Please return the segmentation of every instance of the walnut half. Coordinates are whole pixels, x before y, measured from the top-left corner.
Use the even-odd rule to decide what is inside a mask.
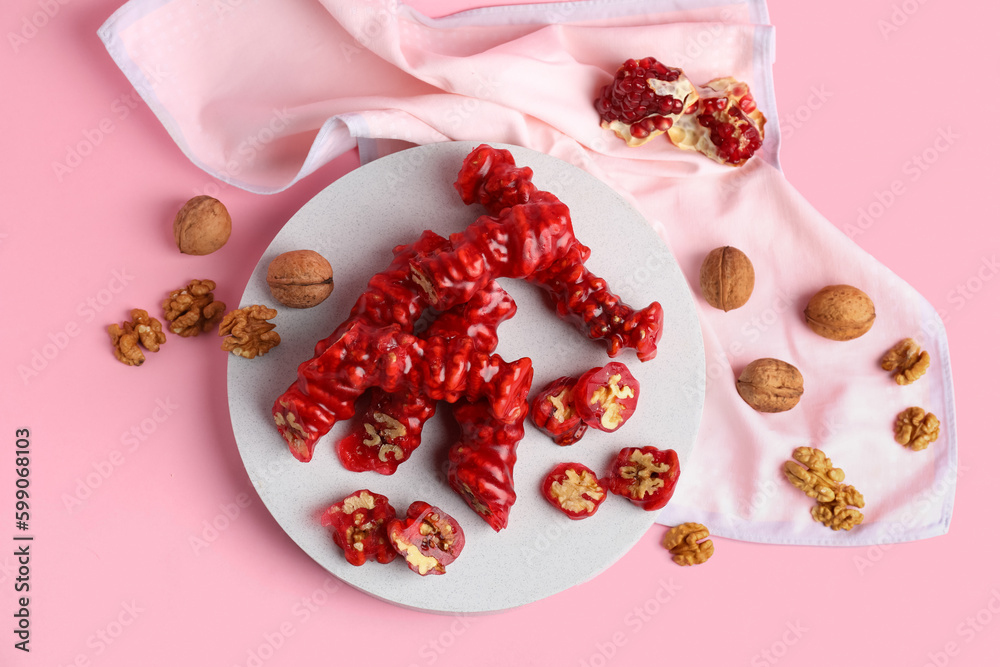
[[[135,366],[143,365],[145,359],[140,346],[151,352],[157,352],[161,344],[165,343],[166,335],[162,332],[161,323],[148,315],[147,311],[140,309],[133,309],[130,314],[132,321],[124,321],[122,325],[114,324],[108,326],[107,330],[111,338],[114,354],[117,359],[126,365]]]
[[[697,523],[684,523],[670,529],[664,537],[663,546],[671,552],[673,561],[679,565],[688,566],[704,563],[714,554],[714,544],[709,538],[709,531],[704,525]]]
[[[924,375],[930,366],[930,359],[929,354],[926,350],[922,351],[917,343],[911,338],[905,338],[898,343],[883,356],[881,363],[883,370],[893,372],[893,378],[898,385],[909,385]]]
[[[227,313],[219,326],[219,335],[225,337],[221,346],[223,350],[248,359],[252,359],[269,351],[280,343],[280,335],[273,330],[276,325],[267,321],[277,315],[277,311],[262,305],[253,305]]]
[[[940,436],[940,421],[933,413],[925,412],[921,407],[910,407],[897,415],[895,427],[895,441],[915,451],[919,451],[925,449]]]
[[[216,287],[215,282],[210,280],[192,280],[186,288],[172,291],[162,303],[165,319],[171,323],[169,329],[172,333],[185,337],[192,337],[211,330],[222,318],[226,307],[223,302],[214,300],[213,291]]]
[[[793,453],[793,460],[784,462],[784,475],[797,488],[817,501],[811,512],[813,519],[834,530],[850,530],[863,521],[864,515],[857,508],[863,508],[865,504],[863,495],[852,486],[843,484],[845,477],[843,470],[833,466],[832,462],[821,450],[808,447],[797,447]]]

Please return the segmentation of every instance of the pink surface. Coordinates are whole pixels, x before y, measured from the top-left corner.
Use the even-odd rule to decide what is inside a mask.
[[[670,658],[680,663],[986,665],[999,649],[1000,576],[993,573],[992,468],[999,462],[987,409],[995,395],[996,259],[998,235],[985,205],[995,144],[985,145],[976,109],[992,109],[998,100],[979,54],[999,11],[984,2],[968,24],[937,3],[840,3],[837,13],[812,14],[802,3],[773,0],[771,22],[778,27],[776,89],[783,137],[782,162],[789,179],[820,211],[935,304],[948,324],[963,447],[955,517],[949,535],[918,543],[843,550],[755,545],[717,539],[714,560],[699,568],[676,568],[658,545],[664,529],[655,527],[627,557],[598,578],[563,594],[499,616],[455,618],[401,611],[335,582],[290,543],[251,490],[234,445],[225,398],[225,361],[216,339],[172,340],[140,370],[127,368],[111,360],[104,327],[138,306],[156,311],[164,292],[198,276],[216,279],[220,297],[234,306],[259,255],[287,218],[332,179],[357,163],[346,156],[281,195],[262,197],[218,184],[185,160],[151,113],[138,102],[94,34],[115,2],[59,3],[17,0],[3,9],[8,45],[1,77],[8,96],[3,174],[8,211],[0,220],[3,313],[8,314],[3,357],[3,419],[9,454],[3,472],[9,527],[0,533],[0,612],[9,620],[15,609],[14,430],[31,430],[31,654],[21,654],[10,631],[0,649],[0,664],[173,665],[181,659],[204,665],[299,665],[361,658],[372,665],[600,665]],[[228,246],[209,258],[179,256],[168,223],[183,200],[203,192],[224,198],[237,224]],[[441,15],[465,5],[421,2],[416,7]],[[859,222],[858,207],[872,212]]]

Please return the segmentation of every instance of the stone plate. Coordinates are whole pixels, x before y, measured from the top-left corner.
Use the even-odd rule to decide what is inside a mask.
[[[270,412],[274,400],[294,381],[297,365],[311,357],[314,344],[329,334],[346,316],[370,277],[388,265],[394,245],[412,242],[426,227],[444,236],[461,230],[485,211],[463,205],[452,185],[462,161],[476,143],[458,142],[427,145],[389,155],[347,174],[322,191],[289,220],[262,256],[243,294],[241,305],[266,304],[279,309],[275,321],[283,343],[266,355],[253,360],[229,357],[228,388],[232,425],[245,468],[263,502],[294,543],[333,575],[378,598],[410,608],[447,613],[491,612],[515,607],[550,596],[597,575],[626,553],[654,523],[656,512],[645,512],[620,497],[611,496],[593,517],[573,522],[542,499],[540,481],[560,461],[577,461],[602,474],[621,447],[650,445],[677,450],[682,468],[692,449],[703,406],[704,347],[692,295],[672,255],[644,218],[624,199],[598,179],[556,158],[520,147],[507,146],[520,166],[531,166],[538,187],[556,193],[570,208],[577,237],[594,251],[587,265],[627,302],[638,309],[657,299],[665,309],[665,327],[656,360],[640,364],[630,349],[619,356],[641,383],[638,413],[613,435],[591,429],[579,444],[560,448],[527,422],[514,474],[517,497],[507,529],[496,534],[449,488],[440,470],[457,430],[445,405],[425,428],[422,447],[393,476],[346,471],[337,460],[333,445],[347,430],[343,422],[320,441],[310,464],[295,461],[275,429]],[[414,500],[424,500],[455,516],[468,535],[465,550],[443,576],[421,577],[409,570],[401,557],[390,564],[349,565],[318,518],[326,507],[362,487],[387,496],[401,516]],[[501,325],[498,353],[510,361],[527,355],[533,360],[535,390],[562,375],[574,375],[609,362],[603,345],[590,341],[554,315],[538,289],[517,280],[501,281],[519,305],[516,316]],[[281,252],[312,248],[327,258],[334,268],[335,291],[321,306],[296,311],[274,303],[264,280],[269,262]]]

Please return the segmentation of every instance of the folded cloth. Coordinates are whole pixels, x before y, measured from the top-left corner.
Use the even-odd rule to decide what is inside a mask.
[[[808,204],[783,177],[778,162],[779,135],[772,85],[773,31],[763,2],[696,0],[597,1],[492,7],[432,20],[396,2],[278,0],[238,3],[191,0],[132,0],[113,15],[98,32],[115,60],[187,156],[215,177],[259,194],[281,191],[356,144],[364,162],[405,146],[452,140],[513,143],[551,154],[593,173],[632,200],[670,247],[691,285],[696,287],[702,258],[713,248],[730,244],[745,251],[757,268],[755,294],[744,307],[724,314],[697,297],[707,359],[705,386],[705,417],[673,500],[658,519],[662,524],[701,521],[716,535],[758,542],[825,545],[866,545],[922,539],[948,531],[958,471],[954,397],[944,325],[932,306],[912,288],[855,245]],[[768,123],[763,149],[742,168],[726,167],[660,140],[632,149],[600,127],[592,100],[624,59],[646,55],[682,69],[697,83],[728,75],[749,83]],[[833,532],[810,518],[810,500],[785,480],[780,470],[796,446],[820,447],[866,497],[865,522],[849,532]],[[830,342],[807,329],[801,313],[810,296],[825,285],[846,283],[864,290],[876,304],[878,318],[869,334],[850,342]],[[747,407],[733,387],[746,364],[763,356],[795,363],[805,378],[805,394],[795,410],[764,415]],[[878,363],[883,353],[905,337],[914,337],[933,359],[927,375],[910,386],[898,387]],[[893,442],[895,414],[918,405],[940,416],[940,438],[926,451],[913,452]]]

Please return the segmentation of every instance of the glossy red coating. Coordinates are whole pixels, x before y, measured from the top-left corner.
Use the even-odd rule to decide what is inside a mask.
[[[409,568],[422,576],[446,574],[446,567],[458,558],[465,544],[465,534],[457,520],[440,509],[422,501],[417,501],[411,504],[404,519],[392,519],[387,524],[387,532],[389,540],[395,550],[406,559]]]
[[[346,560],[356,566],[362,565],[368,560],[374,560],[381,563],[391,562],[398,554],[389,542],[386,530],[387,522],[396,518],[396,513],[386,497],[363,488],[351,494],[328,508],[321,517],[321,525],[331,529],[333,540],[337,546],[344,550]]]
[[[602,367],[595,367],[581,375],[574,387],[573,394],[574,407],[582,420],[586,425],[608,432],[616,431],[633,415],[636,409],[639,395],[639,383],[624,364],[617,362],[611,362]]]
[[[679,462],[675,451],[671,449],[663,450],[648,446],[643,448],[628,447],[621,450],[612,462],[607,483],[610,492],[624,497],[644,510],[651,511],[662,509],[672,497],[680,474]]]
[[[563,376],[545,386],[534,398],[531,405],[531,417],[534,424],[557,444],[567,446],[578,442],[586,432],[588,427],[584,423],[575,409],[573,401],[573,389],[577,382],[577,377]]]

